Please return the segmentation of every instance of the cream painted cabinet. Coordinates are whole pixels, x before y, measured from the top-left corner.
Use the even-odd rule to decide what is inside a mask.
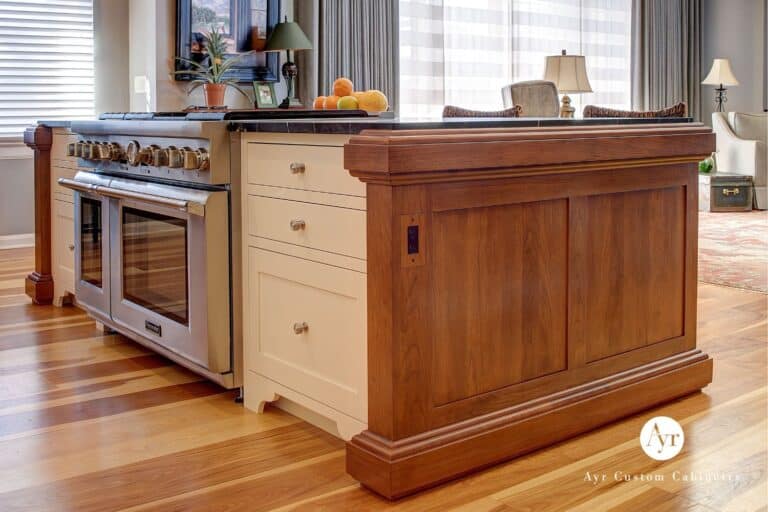
[[[74,260],[74,201],[73,192],[60,186],[57,182],[59,178],[73,178],[77,170],[77,158],[67,156],[66,151],[68,143],[76,141],[76,137],[67,130],[62,128],[55,128],[53,132],[53,141],[51,151],[51,213],[52,269],[54,284],[54,305],[61,306],[65,303],[70,302],[75,293]]]
[[[243,168],[247,175],[243,188],[244,302],[245,406],[260,412],[268,401],[347,440],[365,428],[367,423],[366,294],[366,218],[364,185],[343,169],[343,145],[349,137],[337,136],[265,133],[244,135],[242,148]]]

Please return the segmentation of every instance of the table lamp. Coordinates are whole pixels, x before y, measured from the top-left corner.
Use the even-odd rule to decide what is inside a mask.
[[[716,95],[715,99],[718,112],[723,112],[724,105],[727,101],[726,92],[726,86],[734,86],[739,84],[732,71],[728,59],[715,58],[708,74],[701,83],[708,85],[719,85],[716,89]]]
[[[286,97],[279,106],[279,108],[288,108],[291,106],[301,106],[300,102],[294,97],[294,80],[298,73],[298,67],[291,60],[291,51],[312,49],[312,44],[297,23],[293,22],[288,22],[286,16],[284,22],[278,23],[275,27],[266,44],[264,51],[271,52],[277,52],[285,50],[287,55],[286,60],[282,67],[282,75],[285,79],[287,88],[287,93]]]
[[[586,70],[585,57],[580,55],[566,55],[566,50],[562,50],[561,55],[547,56],[544,76],[544,80],[550,81],[554,83],[559,92],[564,94],[562,98],[562,104],[560,110],[560,117],[565,118],[574,118],[575,108],[571,106],[571,100],[567,93],[578,93],[593,92],[588,79]]]

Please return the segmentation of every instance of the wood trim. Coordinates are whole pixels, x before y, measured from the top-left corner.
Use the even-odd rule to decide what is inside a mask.
[[[650,407],[696,391],[712,381],[712,359],[698,351],[692,351],[682,358],[673,356],[660,370],[657,364],[652,364],[519,406],[497,414],[482,417],[394,442],[366,431],[352,439],[347,445],[347,471],[367,487],[390,499],[395,499],[489,465],[498,463],[579,434]]]
[[[51,234],[51,197],[50,180],[51,164],[52,128],[41,125],[28,128],[24,134],[24,143],[34,151],[35,249],[35,270],[27,276],[25,283],[25,291],[35,304],[51,304],[53,297],[53,285],[51,251],[52,247]]]

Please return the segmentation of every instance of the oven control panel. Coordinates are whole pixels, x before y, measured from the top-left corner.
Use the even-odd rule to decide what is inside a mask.
[[[97,172],[178,182],[184,182],[205,185],[231,185],[230,153],[231,149],[229,132],[225,123],[213,122],[150,120],[151,121],[102,120],[98,121],[72,121],[71,130],[78,135],[78,141],[68,145],[67,151],[70,156],[77,157],[79,166]]]

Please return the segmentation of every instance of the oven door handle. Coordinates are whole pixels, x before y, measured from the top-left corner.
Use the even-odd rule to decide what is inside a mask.
[[[184,212],[203,217],[205,216],[205,205],[190,201],[168,198],[128,191],[100,185],[82,183],[78,181],[65,178],[61,178],[57,181],[60,185],[78,191],[96,193],[104,196],[122,199],[134,200],[158,206],[172,208]]]

